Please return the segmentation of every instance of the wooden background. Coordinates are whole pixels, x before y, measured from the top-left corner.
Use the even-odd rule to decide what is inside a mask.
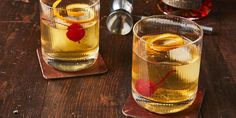
[[[35,50],[40,46],[39,7],[39,0],[1,0],[0,5],[0,118],[24,117],[29,118],[49,117],[62,118],[78,117],[85,118],[85,117],[94,118],[120,118],[124,117],[121,111],[122,107],[131,91],[130,89],[131,73],[131,62],[132,34],[125,36],[114,35],[108,32],[105,25],[106,17],[109,13],[110,0],[101,0],[100,51],[109,70],[107,74],[93,76],[81,77],[57,80],[44,80],[40,70]],[[212,35],[205,35],[204,40],[200,79],[200,86],[206,88],[206,95],[202,107],[200,117],[205,118],[232,118],[236,117],[236,29],[236,17],[235,0],[214,0],[214,10],[207,18],[197,21],[200,24],[215,27],[216,33]],[[139,15],[147,15],[158,14],[156,4],[156,0],[135,0],[134,7],[134,14]]]

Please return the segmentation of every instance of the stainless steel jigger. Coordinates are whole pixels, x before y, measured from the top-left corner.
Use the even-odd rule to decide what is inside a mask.
[[[133,4],[132,6],[133,1],[131,0],[114,0],[112,1],[111,12],[107,18],[106,23],[106,25],[109,31],[115,34],[125,35],[129,33],[132,29],[133,25],[133,21],[132,16]]]

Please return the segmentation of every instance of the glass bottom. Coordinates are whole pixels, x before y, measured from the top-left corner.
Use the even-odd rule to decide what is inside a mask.
[[[186,109],[194,102],[196,95],[195,95],[191,98],[188,100],[183,101],[175,103],[161,103],[150,100],[143,97],[139,95],[133,91],[132,93],[133,97],[136,102],[137,103],[144,108],[152,112],[160,114],[164,114],[175,113],[183,110]]]
[[[86,69],[90,67],[96,62],[98,55],[98,53],[97,52],[91,55],[85,56],[87,57],[83,56],[83,58],[77,59],[66,59],[66,60],[54,58],[48,55],[43,51],[42,52],[44,61],[49,65],[53,67],[58,70],[68,72],[74,72]]]

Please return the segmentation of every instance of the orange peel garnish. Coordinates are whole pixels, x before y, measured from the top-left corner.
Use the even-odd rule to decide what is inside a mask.
[[[79,12],[67,11],[68,16],[72,16],[77,17],[84,16],[86,14],[83,12]]]
[[[95,13],[93,9],[87,4],[82,4],[78,3],[67,5],[65,9],[61,8],[57,8],[57,7],[61,2],[63,0],[58,0],[54,2],[52,6],[53,10],[53,12],[56,18],[58,18],[68,23],[84,23],[94,20],[95,16]],[[76,19],[76,17],[81,17],[81,19]],[[65,12],[67,16],[63,16],[64,13],[65,15]],[[70,17],[74,17],[75,18],[70,18]]]
[[[146,46],[147,50],[151,50],[149,49],[156,51],[166,51],[177,48],[178,47],[184,44],[184,39],[180,36],[175,34],[169,33],[163,33],[165,34],[151,35],[147,35],[142,37],[146,42]]]

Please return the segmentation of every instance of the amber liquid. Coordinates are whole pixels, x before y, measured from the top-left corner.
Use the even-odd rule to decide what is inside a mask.
[[[190,106],[194,100],[198,87],[198,82],[200,63],[200,56],[199,52],[197,48],[194,44],[188,47],[179,48],[171,50],[167,52],[159,52],[150,54],[145,48],[145,46],[141,46],[141,44],[139,40],[135,38],[134,41],[133,51],[132,76],[132,93],[135,100],[138,104],[151,111],[161,114],[172,113],[180,111]],[[140,80],[146,80],[151,81],[154,83],[158,83],[155,88],[153,92],[149,95],[144,95],[137,90],[137,82]],[[145,84],[146,87],[152,88],[153,85],[149,84]],[[186,38],[185,43],[190,42]]]
[[[84,69],[89,67],[93,65],[97,59],[99,47],[99,23],[98,18],[93,18],[95,19],[79,24],[82,26],[85,31],[85,35],[79,42],[75,42],[69,39],[66,34],[68,31],[68,27],[70,24],[60,19],[56,18],[55,17],[55,22],[49,21],[42,18],[41,21],[41,43],[44,60],[50,65],[59,70],[66,71],[76,71]]]
[[[212,9],[212,0],[203,0],[201,5],[200,8],[191,10],[187,9],[182,9],[173,7],[166,4],[160,0],[161,1],[159,1],[157,6],[162,13],[172,15],[176,15],[180,16],[193,20],[200,19],[206,17]]]

